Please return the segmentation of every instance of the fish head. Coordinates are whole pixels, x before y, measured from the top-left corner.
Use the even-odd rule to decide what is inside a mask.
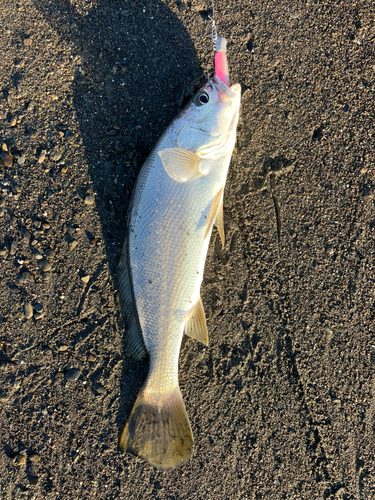
[[[181,122],[181,127],[178,133],[178,145],[183,148],[193,151],[203,158],[208,156],[211,147],[218,151],[217,145],[226,143],[231,137],[235,136],[239,113],[241,94],[241,85],[237,83],[229,87],[217,77],[214,77],[196,93],[186,109]]]

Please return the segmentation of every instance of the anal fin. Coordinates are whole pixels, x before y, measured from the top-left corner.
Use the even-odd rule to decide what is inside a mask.
[[[186,335],[199,341],[208,346],[208,332],[207,330],[205,314],[202,301],[200,297],[194,306],[187,320],[185,326],[185,333]]]

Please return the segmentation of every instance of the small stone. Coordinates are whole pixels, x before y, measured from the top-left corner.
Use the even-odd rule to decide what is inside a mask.
[[[39,461],[41,457],[37,454],[33,454],[29,456],[29,460],[32,462],[37,462]]]
[[[23,165],[24,164],[26,160],[25,157],[21,156],[22,157],[18,158],[17,162],[19,165]]]
[[[43,272],[42,276],[45,281],[47,281],[51,280],[52,276],[52,272],[50,271],[46,271],[48,272]]]
[[[50,263],[49,262],[45,260],[41,260],[38,265],[39,265],[39,268],[44,272],[50,271],[52,267]]]
[[[31,38],[28,38],[24,39],[24,45],[27,46],[31,46],[32,44],[32,40]]]
[[[5,395],[1,395],[0,398],[0,403],[5,403],[7,401],[7,397]]]
[[[49,258],[51,258],[55,257],[55,251],[53,249],[47,248],[49,249],[46,249],[44,253],[45,253],[45,255]]]
[[[46,157],[47,152],[46,150],[42,150],[38,159],[38,162],[39,164],[43,163]]]
[[[90,195],[86,195],[84,201],[85,204],[88,205],[93,205],[95,203],[95,199],[94,196]]]
[[[34,257],[38,260],[42,260],[43,258],[42,254],[38,251],[36,251],[34,255]]]
[[[3,143],[2,146],[2,150],[7,152],[8,150],[7,144],[5,143]]]
[[[23,228],[22,230],[21,228],[21,231],[23,235],[23,239],[25,242],[29,242],[31,238],[31,234],[30,231],[27,230]]]
[[[28,319],[32,318],[33,314],[33,309],[30,303],[29,302],[25,302],[24,307],[24,314],[26,319]]]
[[[59,371],[55,374],[55,378],[62,378],[64,377],[64,373],[61,371]]]
[[[10,255],[15,255],[16,251],[17,251],[18,243],[16,240],[13,240],[10,246]]]
[[[34,316],[35,320],[39,320],[43,318],[45,315],[45,313],[43,312],[38,313],[34,314]]]
[[[49,229],[50,229],[51,225],[50,227],[50,224],[46,223],[42,223],[42,228],[46,230]]]
[[[3,217],[5,213],[5,209],[4,208],[0,208],[0,217]]]
[[[27,456],[23,454],[19,455],[18,455],[16,459],[16,465],[21,466],[21,465],[25,465],[27,460]]]
[[[15,127],[17,123],[17,119],[14,117],[13,116],[10,122],[10,126],[12,127]]]
[[[32,283],[34,282],[34,276],[28,271],[23,271],[19,279],[19,281],[21,284]]]
[[[65,138],[68,138],[66,139],[73,137],[73,133],[69,130],[66,130],[65,134]]]
[[[0,248],[0,257],[4,257],[6,255],[7,251],[7,249],[5,248]]]
[[[87,359],[90,362],[95,362],[97,358],[98,357],[94,354],[90,353]]]
[[[55,148],[56,149],[53,149],[49,156],[50,156],[50,160],[55,161],[55,162],[59,160],[61,158],[62,154],[62,153],[59,149]]]
[[[68,169],[68,168],[66,165],[62,167],[61,172],[61,173],[65,173],[63,174],[67,173]],[[69,185],[69,180],[68,183]]]
[[[0,207],[4,207],[5,205],[5,199],[4,198],[0,198]]]
[[[96,392],[100,395],[105,395],[107,394],[107,390],[105,388],[100,385],[98,385],[97,389],[96,387]]]
[[[81,374],[81,372],[80,370],[75,368],[69,371],[65,374],[65,378],[70,381],[77,381],[79,378]]]
[[[60,345],[62,346],[58,347],[58,349],[60,352],[64,352],[68,350],[68,346],[64,345]]]
[[[38,240],[34,239],[35,240],[32,240],[30,244],[32,245],[30,246],[34,246],[38,244]]]
[[[39,313],[43,311],[43,307],[42,305],[37,303],[38,304],[34,304],[34,307],[33,305],[35,311]]]
[[[73,241],[69,244],[69,250],[72,250],[76,248],[78,244],[78,241],[75,240]]]
[[[81,277],[81,279],[84,283],[88,283],[88,282],[90,279],[90,275],[86,275],[86,276]]]
[[[0,159],[1,158],[3,164],[7,167],[11,167],[13,163],[13,159],[11,155],[9,153],[5,152],[0,155]],[[1,166],[1,162],[0,164]]]
[[[129,16],[129,11],[127,10],[122,10],[121,12],[121,16],[125,17]]]

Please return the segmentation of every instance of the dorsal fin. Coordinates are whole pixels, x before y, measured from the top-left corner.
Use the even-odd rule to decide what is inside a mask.
[[[147,354],[144,344],[141,328],[140,326],[133,293],[131,275],[128,265],[128,237],[127,235],[123,248],[119,264],[117,281],[118,283],[118,301],[120,310],[125,326],[125,351],[137,359],[143,359]]]

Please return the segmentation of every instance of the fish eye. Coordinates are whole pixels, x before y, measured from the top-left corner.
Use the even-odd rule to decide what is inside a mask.
[[[203,91],[201,92],[200,92],[195,96],[193,101],[196,106],[203,106],[203,105],[208,103],[210,99],[208,94],[204,91]]]

